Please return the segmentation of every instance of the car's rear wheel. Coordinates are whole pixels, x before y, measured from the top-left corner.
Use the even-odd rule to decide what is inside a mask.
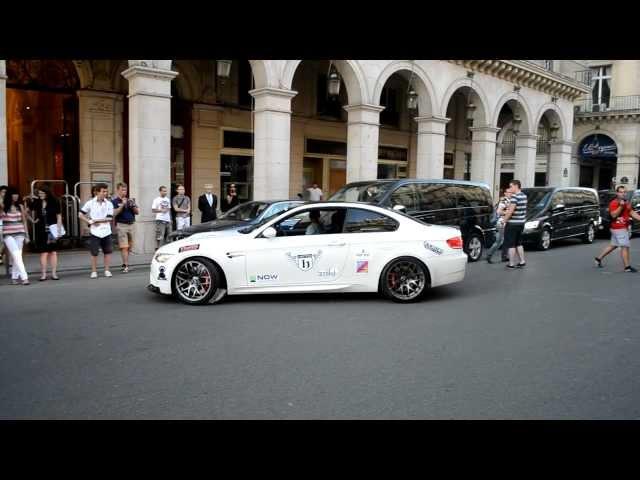
[[[474,233],[469,236],[466,245],[466,251],[468,258],[470,262],[476,262],[481,258],[483,250],[483,246],[482,237],[478,234]]]
[[[209,260],[204,258],[197,257],[186,259],[177,266],[174,273],[172,283],[172,291],[174,295],[178,299],[184,303],[194,305],[204,304],[208,302],[213,303],[218,303],[225,295],[220,292],[226,293],[222,284],[222,276],[215,264]],[[214,302],[210,302],[213,298]]]
[[[541,250],[545,251],[549,249],[551,245],[551,233],[550,229],[545,227],[542,231],[540,235],[540,239],[538,243],[538,248]]]
[[[593,243],[595,236],[595,228],[594,226],[591,222],[587,227],[585,233],[583,237],[583,242],[587,244],[589,244]]]
[[[418,300],[423,296],[429,284],[429,274],[423,263],[412,257],[401,257],[391,262],[384,270],[381,277],[381,290],[385,296],[396,302],[402,303],[406,303]]]

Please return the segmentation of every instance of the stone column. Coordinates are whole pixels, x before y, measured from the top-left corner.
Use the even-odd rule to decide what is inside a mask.
[[[471,180],[486,183],[493,192],[495,165],[497,134],[500,129],[492,127],[476,127],[471,128],[472,134]]]
[[[344,108],[348,113],[347,148],[347,172],[346,179],[347,183],[357,181],[377,179],[378,150],[379,142],[379,120],[380,112],[385,108],[377,105],[361,104],[345,106]]]
[[[636,154],[619,154],[617,159],[616,168],[616,185],[624,185],[628,190],[636,189],[638,184],[639,168],[639,156]],[[627,183],[622,183],[621,180],[623,177],[627,177]]]
[[[502,144],[496,144],[496,162],[495,166],[494,187],[492,193],[494,198],[497,198],[499,193],[500,187],[500,183],[502,163]]]
[[[154,218],[151,207],[153,199],[158,195],[158,186],[163,185],[170,189],[170,136],[171,120],[170,116],[171,82],[178,73],[168,69],[171,61],[130,61],[131,66],[121,74],[129,81],[129,160],[130,196],[135,197],[141,210],[135,225],[135,234],[134,253],[153,253],[156,247]]]
[[[416,178],[429,179],[442,179],[444,175],[444,158],[446,134],[446,125],[449,119],[440,117],[416,117],[414,120],[418,123],[417,142]]]
[[[574,142],[561,141],[551,142],[550,149],[550,153],[548,170],[549,174],[549,187],[558,187],[577,186],[577,182],[572,182],[576,172],[571,171],[580,165],[572,166],[572,150]]]
[[[536,155],[537,135],[518,134],[516,137],[515,154],[515,167],[514,178],[520,181],[523,188],[529,187],[533,187],[535,183]]]
[[[248,92],[255,98],[254,123],[254,132],[253,187],[253,200],[262,200],[278,198],[290,198],[289,186],[291,145],[291,99],[298,93],[291,90],[271,88],[261,88]]]
[[[7,134],[6,111],[6,67],[5,60],[0,60],[0,185],[8,185],[8,168],[7,145]]]
[[[115,191],[115,185],[123,179],[123,146],[122,116],[124,96],[119,94],[80,89],[77,93],[79,100],[79,129],[80,181],[108,180],[112,183],[110,191]],[[90,196],[90,185],[82,185],[80,191],[81,202],[87,201]]]

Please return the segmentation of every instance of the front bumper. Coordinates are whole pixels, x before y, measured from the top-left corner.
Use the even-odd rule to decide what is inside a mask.
[[[149,276],[149,282],[148,289],[157,293],[169,295],[171,294],[171,272],[166,264],[161,264],[154,259],[151,264]]]

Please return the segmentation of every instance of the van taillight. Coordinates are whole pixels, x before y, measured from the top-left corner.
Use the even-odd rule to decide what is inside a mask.
[[[457,249],[462,249],[463,247],[462,237],[458,236],[457,237],[453,237],[447,240],[447,244],[448,244],[450,248]]]

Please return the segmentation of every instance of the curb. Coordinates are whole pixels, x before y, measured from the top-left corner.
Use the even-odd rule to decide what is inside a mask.
[[[57,272],[83,272],[90,273],[91,269],[90,264],[86,266],[74,266],[63,268],[58,267]],[[149,267],[149,263],[132,263],[128,266],[133,267]],[[35,275],[40,274],[40,270],[39,269],[35,270],[27,270],[27,275]],[[112,265],[111,268],[119,271],[121,265]],[[102,271],[104,266],[98,265],[98,271]],[[3,271],[1,276],[5,276],[5,272]],[[48,267],[47,271],[50,272],[50,267]]]

